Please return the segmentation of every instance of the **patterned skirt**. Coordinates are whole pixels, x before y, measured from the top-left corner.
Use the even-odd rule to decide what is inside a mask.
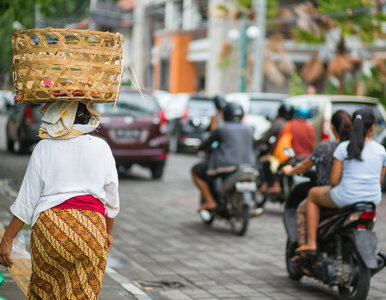
[[[79,209],[49,209],[41,214],[32,229],[31,240],[32,274],[29,286],[27,299],[98,299],[101,283],[105,269],[107,257],[106,223],[103,215],[97,212]]]

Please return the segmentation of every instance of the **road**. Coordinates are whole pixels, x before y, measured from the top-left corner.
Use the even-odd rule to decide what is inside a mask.
[[[282,222],[282,206],[270,203],[262,217],[252,219],[247,234],[242,237],[232,235],[226,222],[216,221],[210,228],[202,224],[196,211],[198,204],[198,193],[190,179],[189,168],[200,159],[195,155],[174,154],[169,156],[164,178],[159,181],[150,180],[150,171],[135,166],[129,174],[120,176],[120,186],[121,210],[116,220],[114,231],[114,246],[109,254],[107,271],[103,281],[100,299],[170,299],[181,300],[198,299],[202,300],[219,299],[338,299],[336,288],[330,292],[327,287],[310,278],[304,278],[299,282],[293,282],[287,276],[284,259],[285,231]],[[0,149],[0,183],[17,191],[30,156],[10,154]],[[378,210],[378,218],[376,229],[378,240],[378,250],[386,253],[386,204],[384,200]],[[368,299],[386,299],[386,270],[373,277]],[[10,217],[8,210],[12,197],[4,196],[5,190],[0,188],[0,222],[6,225]],[[27,236],[25,243],[29,244]]]

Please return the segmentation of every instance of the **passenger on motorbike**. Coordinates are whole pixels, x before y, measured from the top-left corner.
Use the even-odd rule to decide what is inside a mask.
[[[215,209],[217,205],[210,190],[209,184],[214,176],[235,171],[240,164],[246,164],[255,165],[255,161],[253,145],[253,134],[252,129],[241,123],[242,118],[244,113],[242,108],[238,103],[226,103],[223,113],[224,119],[224,124],[215,129],[208,138],[201,145],[198,150],[204,150],[209,151],[207,159],[193,166],[191,172],[194,183],[200,190],[205,200],[204,204],[198,210],[210,210]]]
[[[226,104],[225,99],[220,95],[216,95],[213,99],[216,109],[216,113],[211,118],[211,122],[209,127],[210,131],[212,131],[223,124],[224,120],[223,119],[223,111]]]
[[[372,109],[364,108],[353,113],[353,125],[350,140],[342,142],[338,145],[334,153],[334,157],[330,179],[330,186],[326,186],[314,187],[309,191],[307,199],[307,244],[300,246],[297,250],[298,253],[302,252],[309,253],[315,251],[317,247],[316,242],[317,234],[317,230],[320,218],[320,207],[339,208],[362,201],[373,202],[376,206],[381,200],[381,186],[386,168],[386,152],[383,146],[372,140],[375,124],[375,117]]]
[[[329,185],[330,181],[329,180],[332,166],[333,154],[337,146],[341,141],[345,141],[349,139],[352,125],[351,119],[348,113],[343,110],[338,110],[333,115],[331,119],[330,127],[335,137],[335,140],[322,142],[316,148],[312,155],[294,167],[289,164],[281,168],[281,170],[285,175],[290,176],[307,172],[315,165],[316,170],[316,185],[319,186]],[[299,245],[303,245],[307,243],[306,228],[306,198],[298,206],[296,213],[296,219],[298,242]]]
[[[259,145],[267,146],[269,150],[272,138],[275,142],[276,141],[286,122],[292,120],[294,113],[294,109],[292,105],[286,104],[282,104],[279,108],[277,117],[273,121],[270,128],[263,135],[257,142],[258,146]],[[266,193],[267,189],[272,185],[274,176],[270,168],[270,161],[262,161],[261,166],[260,174],[261,178],[261,185],[259,189],[260,193]],[[265,155],[268,151],[265,151],[265,153],[260,153]]]
[[[279,142],[286,129],[286,126],[290,126],[290,131],[292,135],[291,147],[294,151],[295,157],[299,157],[302,156],[306,157],[312,154],[315,147],[315,132],[313,126],[306,121],[311,115],[311,111],[309,107],[305,105],[300,105],[295,108],[294,116],[293,120],[287,122],[281,133],[278,138],[278,143]],[[276,194],[281,194],[281,188],[279,180],[276,174],[272,187],[267,190],[267,193]],[[277,144],[273,146],[272,152],[275,157],[275,152]],[[283,163],[285,161],[276,160],[277,164]]]

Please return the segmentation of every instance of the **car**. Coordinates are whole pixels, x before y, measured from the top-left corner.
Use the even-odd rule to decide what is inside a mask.
[[[334,136],[330,127],[330,120],[335,111],[342,109],[351,115],[355,111],[363,107],[370,107],[373,109],[376,119],[376,126],[374,134],[374,139],[377,139],[384,129],[386,124],[386,112],[379,99],[370,97],[349,95],[300,95],[287,98],[284,102],[291,105],[295,108],[302,105],[308,106],[311,110],[311,114],[308,120],[314,127],[316,135],[316,140],[317,144],[321,141],[334,139]]]
[[[22,105],[15,105],[9,106],[9,109],[7,113],[8,116],[6,126],[6,147],[9,152],[27,153],[31,151],[33,146],[40,140],[39,135],[39,130],[41,122],[41,115],[39,110],[44,104],[24,104]]]
[[[134,163],[150,169],[151,173],[153,179],[159,179],[162,177],[168,153],[168,133],[167,122],[164,111],[160,107],[155,98],[151,93],[147,92],[143,95],[139,94],[136,90],[121,90],[117,103],[95,104],[95,108],[101,114],[101,121],[99,129],[94,134],[106,140],[110,147],[117,164],[118,170],[123,169],[128,170]]]
[[[279,108],[283,100],[284,100],[289,96],[285,94],[275,93],[230,93],[225,95],[225,100],[228,102],[236,102],[240,104],[243,108],[245,113],[244,123],[252,128],[254,133],[254,139],[259,140],[263,133],[267,131],[270,127],[273,120],[276,116]]]
[[[175,109],[169,111],[169,116],[173,115],[174,117],[169,117],[170,149],[171,152],[181,152],[186,151],[195,152],[197,147],[201,144],[203,138],[208,134],[212,116],[214,116],[216,112],[216,108],[212,98],[198,95],[182,94],[184,95],[177,95],[174,104]]]

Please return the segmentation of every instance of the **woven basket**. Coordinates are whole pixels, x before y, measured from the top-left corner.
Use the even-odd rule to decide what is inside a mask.
[[[60,100],[71,101],[89,101],[103,103],[113,102],[118,99],[122,78],[123,42],[123,38],[121,34],[84,30],[47,28],[43,29],[20,30],[12,34],[13,66],[13,82],[16,89],[15,102],[20,103],[42,103]]]

